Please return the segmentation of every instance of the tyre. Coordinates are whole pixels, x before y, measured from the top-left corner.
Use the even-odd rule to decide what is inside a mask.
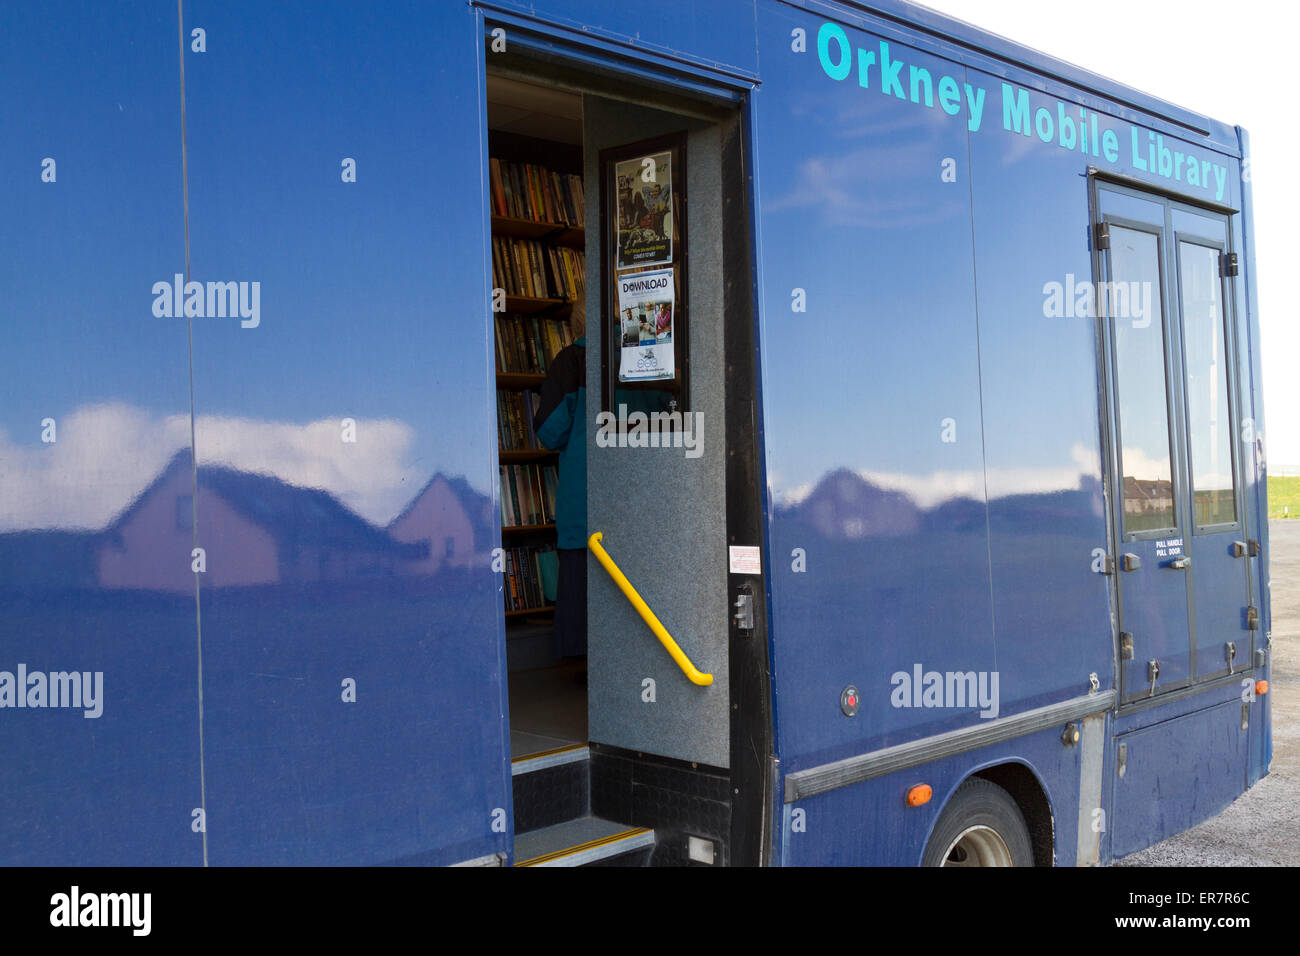
[[[922,858],[922,866],[1034,866],[1033,853],[1027,825],[1017,804],[1004,789],[985,779],[974,777],[964,782],[954,793],[936,823]]]

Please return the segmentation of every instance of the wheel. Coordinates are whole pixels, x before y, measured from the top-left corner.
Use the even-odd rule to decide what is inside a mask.
[[[923,856],[922,866],[1033,866],[1033,854],[1028,829],[1018,806],[1004,789],[985,779],[974,777],[964,782],[955,792],[937,821]]]

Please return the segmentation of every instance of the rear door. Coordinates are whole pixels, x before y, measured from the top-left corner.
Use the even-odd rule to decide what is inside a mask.
[[[1187,423],[1187,470],[1189,478],[1190,520],[1186,554],[1191,561],[1195,636],[1193,677],[1201,681],[1249,666],[1252,651],[1249,612],[1249,557],[1256,548],[1247,534],[1241,491],[1237,428],[1241,418],[1237,388],[1234,309],[1228,277],[1234,269],[1227,246],[1228,224],[1224,215],[1175,207],[1170,209],[1182,355],[1183,398]]]
[[[1122,700],[1130,700],[1186,685],[1192,676],[1188,562],[1184,552],[1189,517],[1184,503],[1178,383],[1178,343],[1171,318],[1164,204],[1160,201],[1109,188],[1098,188],[1100,217],[1096,230],[1101,280],[1096,289],[1097,308],[1102,317],[1107,375],[1111,460],[1112,504],[1117,542],[1115,560],[1118,579]]]
[[[1248,535],[1241,491],[1235,321],[1230,276],[1234,272],[1227,215],[1115,185],[1098,184],[1096,191],[1097,298],[1105,356],[1116,573],[1118,580],[1122,700],[1128,702],[1225,675],[1249,665],[1253,622],[1249,607],[1249,557],[1258,547]]]
[[[186,47],[189,226],[194,281],[257,283],[261,309],[256,321],[210,315],[192,318],[197,541],[207,554],[200,585],[207,845],[213,865],[451,864],[508,854],[511,810],[500,576],[494,572],[496,467],[486,224],[484,62],[482,17],[464,4],[391,3],[378,7],[336,0],[302,11],[243,2],[185,8],[184,30],[205,29],[206,53]],[[186,251],[178,242],[165,276],[183,269]]]

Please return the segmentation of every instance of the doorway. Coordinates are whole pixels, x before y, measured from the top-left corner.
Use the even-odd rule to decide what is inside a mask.
[[[749,216],[739,109],[678,97],[630,80],[582,74],[555,62],[520,60],[487,74],[494,288],[504,288],[503,309],[493,315],[498,390],[503,548],[508,558],[505,591],[517,859],[549,859],[566,840],[629,839],[654,862],[684,862],[688,843],[714,862],[757,858],[771,742],[759,548],[762,538]],[[556,620],[564,618],[564,561],[547,555],[572,547],[563,510],[564,465],[580,459],[585,489],[583,535],[602,534],[602,550],[619,575],[585,551],[586,658],[561,659]],[[546,381],[560,372],[567,376],[572,432],[586,457],[550,448],[547,414],[558,406]],[[628,581],[693,667],[680,666],[615,579]],[[684,794],[717,793],[696,821],[665,815]],[[582,369],[560,368],[585,331]],[[749,559],[738,572],[729,565],[732,544],[745,546]],[[731,608],[743,592],[749,615],[733,620]],[[515,609],[511,603],[520,592],[542,599]],[[744,807],[730,797],[744,779]]]

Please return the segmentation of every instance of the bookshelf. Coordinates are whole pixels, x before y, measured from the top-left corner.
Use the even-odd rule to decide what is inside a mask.
[[[499,135],[490,141],[491,215],[494,288],[504,289],[505,311],[494,315],[502,547],[506,556],[505,611],[508,622],[554,614],[554,605],[544,599],[544,590],[556,572],[555,496],[558,490],[558,453],[544,448],[533,433],[532,419],[550,363],[573,339],[567,322],[574,300],[585,293],[585,240],[581,157],[556,151],[556,144]]]

